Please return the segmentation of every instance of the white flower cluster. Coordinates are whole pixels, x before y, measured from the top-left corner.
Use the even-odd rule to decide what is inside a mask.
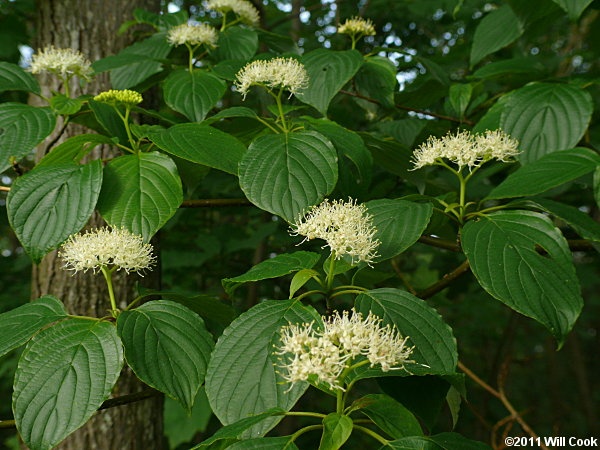
[[[215,48],[218,38],[218,34],[215,28],[207,24],[199,24],[195,25],[189,24],[182,24],[170,29],[167,36],[167,39],[170,44],[176,46],[187,44],[194,46],[204,44]]]
[[[382,326],[382,320],[370,312],[365,320],[361,314],[353,310],[350,315],[346,310],[341,315],[337,312],[328,318],[323,317],[323,330],[315,329],[311,323],[283,326],[280,331],[281,343],[274,354],[280,356],[278,366],[284,371],[279,374],[288,382],[292,383],[308,380],[310,376],[315,376],[318,381],[327,384],[333,389],[344,389],[344,380],[340,378],[344,370],[357,362],[357,357],[364,357],[369,361],[370,367],[378,366],[384,371],[403,369],[405,363],[414,363],[409,358],[415,347],[406,346],[408,338],[401,335],[395,327]]]
[[[487,131],[483,134],[472,134],[468,131],[462,131],[455,134],[448,134],[441,138],[430,137],[427,142],[421,145],[413,154],[414,169],[418,169],[424,166],[438,164],[442,159],[446,159],[459,166],[459,170],[466,166],[470,169],[477,167],[492,159],[508,162],[519,153],[517,140],[513,139],[501,130]]]
[[[354,17],[350,19],[347,19],[343,24],[338,27],[337,32],[342,34],[357,35],[368,36],[375,35],[376,33],[374,26],[371,20],[360,17]]]
[[[345,255],[350,255],[353,263],[363,261],[370,264],[377,255],[376,250],[380,244],[379,240],[374,239],[377,230],[372,224],[372,216],[368,213],[364,204],[359,204],[351,198],[346,202],[336,200],[331,203],[326,199],[318,206],[311,209],[303,218],[299,218],[292,226],[292,234],[305,236],[304,241],[317,238],[325,240],[333,255],[338,259]]]
[[[239,92],[245,97],[249,89],[253,85],[264,85],[270,88],[280,87],[294,94],[308,86],[309,77],[303,65],[294,58],[275,58],[268,60],[257,60],[250,63],[243,67],[236,75],[235,85]]]
[[[230,11],[237,15],[242,22],[252,26],[258,26],[260,18],[258,10],[249,1],[243,0],[209,0],[206,5],[206,9],[217,11],[224,15]]]
[[[153,247],[149,244],[144,243],[142,237],[132,233],[124,228],[115,228],[101,227],[103,228],[88,231],[84,234],[73,235],[64,243],[59,252],[59,256],[64,260],[66,268],[75,272],[91,270],[95,271],[101,267],[114,266],[119,270],[123,269],[127,272],[139,272],[150,268],[155,264],[156,258],[152,255]]]
[[[142,95],[136,91],[130,90],[124,89],[126,90],[111,90],[103,92],[99,94],[94,97],[94,101],[111,104],[122,103],[128,105],[135,105],[141,103],[143,99]]]
[[[65,77],[76,75],[86,79],[90,77],[93,72],[91,67],[91,63],[83,54],[76,50],[70,49],[58,49],[51,46],[33,55],[31,62],[30,69],[31,73],[36,74],[44,72],[52,72]]]

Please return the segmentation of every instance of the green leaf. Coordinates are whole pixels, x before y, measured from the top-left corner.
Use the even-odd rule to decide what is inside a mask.
[[[192,122],[199,122],[203,121],[207,114],[217,103],[226,91],[226,84],[221,80],[208,72],[200,70],[196,70],[191,73],[187,70],[178,70],[171,73],[164,82],[164,89],[165,101],[168,106],[184,115]]]
[[[87,164],[79,166],[71,163],[45,166],[37,168],[16,180],[7,198],[7,211],[10,223],[25,250],[36,263],[40,262],[44,255],[59,245],[72,234],[77,232],[85,225],[92,213],[97,202],[102,184],[102,162],[97,160]]]
[[[531,74],[535,77],[543,75],[546,69],[541,62],[534,58],[512,58],[504,60],[497,61],[487,64],[480,68],[472,74],[472,78],[493,79],[504,79],[507,77],[514,77],[523,74]]]
[[[449,100],[450,104],[459,117],[463,118],[467,107],[470,102],[473,88],[471,84],[453,84],[449,90]]]
[[[50,99],[50,105],[54,112],[58,115],[71,115],[77,113],[81,108],[83,103],[81,99],[77,98],[70,98],[65,95],[61,94],[57,94]]]
[[[90,99],[88,102],[89,107],[92,110],[97,121],[110,137],[117,138],[119,143],[128,146],[130,145],[124,124],[122,120],[113,107],[113,106]]]
[[[594,172],[593,177],[593,185],[594,197],[596,201],[596,203],[600,208],[600,167],[599,165]]]
[[[361,94],[379,101],[385,108],[393,108],[394,104],[394,95],[396,88],[397,81],[396,76],[396,66],[387,58],[379,56],[366,57],[364,63],[356,75],[355,81],[357,90]]]
[[[276,371],[277,356],[273,354],[273,346],[279,342],[279,332],[281,327],[296,323],[320,322],[320,317],[312,308],[303,306],[301,302],[294,300],[263,301],[241,315],[228,327],[218,341],[211,357],[206,380],[206,390],[212,409],[222,423],[228,425],[254,414],[260,413],[270,408],[281,408],[287,411],[295,404],[308,387],[308,383],[297,383],[290,387]],[[241,433],[242,437],[257,437],[263,435],[280,421],[281,416],[264,420]]]
[[[246,61],[242,60],[225,60],[220,62],[212,67],[212,73],[222,79],[230,81],[235,81],[237,73],[246,65]]]
[[[394,138],[406,147],[412,147],[417,137],[421,132],[425,126],[425,120],[413,118],[383,122],[377,125],[382,132]]]
[[[112,70],[110,74],[111,83],[114,89],[126,89],[131,88],[139,84],[151,76],[162,71],[162,64],[154,59],[165,59],[172,49],[166,40],[165,33],[157,33],[142,41],[135,43],[121,51],[117,56],[125,56],[136,55],[132,60],[131,64]],[[136,56],[143,55],[147,59],[141,61]]]
[[[31,302],[9,311],[0,315],[0,329],[2,329],[0,336],[0,357],[4,356],[8,352],[24,344],[36,333],[41,329],[50,324],[59,320],[66,318],[67,314],[61,301],[55,297],[50,295],[45,295]]]
[[[255,119],[258,117],[255,111],[249,108],[245,107],[232,107],[223,110],[216,114],[208,118],[204,122],[205,124],[209,124],[219,120],[227,118],[242,117],[246,117]]]
[[[49,108],[45,107],[41,108],[17,103],[2,103],[0,106],[0,173],[11,167],[10,158],[13,157],[19,160],[28,154],[53,131],[56,123],[56,119]]]
[[[402,200],[381,199],[372,201],[366,203],[369,212],[373,217],[373,224],[377,231],[375,236],[381,243],[377,250],[378,254],[377,262],[391,258],[402,253],[416,242],[425,230],[431,217],[433,210],[431,203],[418,203]]]
[[[103,218],[111,225],[126,228],[135,234],[140,234],[147,241],[172,217],[183,200],[182,187],[175,164],[168,156],[155,152],[149,152],[118,157],[109,162],[105,167],[104,180],[98,204],[98,209]]]
[[[289,35],[286,36],[259,29],[258,32],[259,41],[265,45],[275,53],[301,54],[297,42]]]
[[[96,74],[104,72],[126,66],[133,63],[153,61],[154,60],[146,55],[138,54],[121,54],[119,55],[113,55],[103,58],[92,63],[92,68]]]
[[[275,416],[281,415],[286,411],[280,408],[272,408],[264,412],[253,415],[234,422],[219,429],[213,436],[194,447],[192,450],[200,448],[224,448],[241,439],[246,435],[248,430],[261,424],[262,422]]]
[[[128,363],[140,380],[178,401],[190,412],[195,398],[204,379],[213,344],[212,337],[206,329],[202,320],[185,306],[169,301],[159,300],[149,302],[132,310],[122,312],[117,319],[117,328],[125,349],[125,356]]]
[[[568,149],[575,147],[584,134],[590,121],[593,110],[592,98],[588,92],[576,86],[565,84],[541,83],[532,83],[511,93],[501,114],[500,127],[513,138],[519,141],[519,148],[523,151],[517,158],[524,164],[532,162],[551,152]]]
[[[304,269],[312,269],[320,258],[319,254],[305,251],[297,251],[297,252],[286,254],[281,254],[261,262],[242,275],[232,278],[227,278],[222,280],[223,286],[228,295],[233,295],[236,288],[245,283],[280,277]]]
[[[214,168],[236,175],[238,171],[238,165],[246,151],[245,146],[237,139],[229,134],[207,125],[186,123],[177,125],[161,131],[149,133],[149,138],[161,149],[176,156],[198,164],[202,164]]]
[[[311,278],[319,276],[319,272],[311,269],[302,269],[295,274],[290,284],[290,290],[289,299],[293,298],[295,293],[307,283]]]
[[[524,30],[522,24],[509,5],[504,5],[499,8],[494,10],[486,15],[477,26],[474,34],[470,57],[470,66],[472,67],[488,55],[497,51],[512,43],[522,35]]]
[[[40,162],[36,165],[36,169],[44,166],[68,163],[77,163],[90,151],[97,146],[104,144],[109,145],[114,144],[113,140],[106,136],[98,134],[81,134],[69,138],[59,145],[53,148],[49,153],[44,156]]]
[[[248,60],[255,54],[258,49],[258,35],[254,30],[237,26],[232,26],[219,33],[219,38],[217,43],[217,47],[212,53],[218,61],[231,60]]]
[[[381,429],[395,439],[407,436],[420,436],[424,434],[418,421],[412,413],[401,404],[388,395],[382,394],[369,394],[354,402],[361,404],[367,404],[359,410],[372,420]]]
[[[454,373],[458,360],[456,342],[451,329],[442,319],[435,309],[431,308],[427,303],[405,291],[389,288],[383,288],[368,291],[359,295],[356,299],[356,310],[366,315],[370,312],[383,319],[383,323],[395,326],[403,336],[409,336],[408,345],[416,346],[410,358],[426,366],[410,365],[410,372],[414,374],[433,374],[438,373],[445,374]],[[359,374],[358,378],[363,378],[364,374]]]
[[[226,448],[229,450],[299,450],[295,443],[290,442],[291,438],[290,436],[284,436],[282,437],[267,437],[252,439],[238,441]]]
[[[320,134],[312,131],[262,136],[253,141],[240,163],[239,170],[240,185],[249,200],[260,208],[280,216],[289,222],[296,220],[308,207],[318,203],[333,190],[337,181],[337,153],[330,141]]]
[[[548,328],[561,346],[579,314],[583,305],[578,281],[567,242],[559,231],[547,217],[537,213],[525,211],[503,211],[488,215],[475,222],[470,220],[463,229],[462,245],[472,270],[482,287],[491,295],[516,311],[539,322]],[[542,256],[536,249],[539,245],[547,254]]]
[[[27,346],[20,359],[15,378],[13,396],[13,410],[18,430],[23,441],[33,450],[49,450],[85,423],[108,397],[120,374],[123,363],[122,347],[113,324],[103,321],[80,319],[71,319],[57,324],[38,333]]]
[[[323,432],[318,450],[339,450],[351,435],[353,427],[353,422],[350,417],[337,413],[329,413],[323,420]]]
[[[301,101],[314,107],[325,116],[329,105],[333,98],[338,92],[357,72],[363,63],[363,57],[357,50],[335,51],[324,49],[318,49],[307,53],[301,58],[309,77],[309,87],[296,95]]]
[[[422,178],[422,176],[415,176],[411,171],[414,165],[410,162],[413,153],[412,149],[406,145],[393,141],[380,139],[375,137],[369,133],[359,133],[365,143],[371,152],[375,163],[387,171],[393,174],[406,179],[417,178]]]
[[[395,450],[480,450],[491,450],[491,447],[484,443],[468,439],[457,433],[439,433],[441,434],[423,437],[407,437],[389,442],[387,448],[391,448]]]
[[[39,84],[35,78],[31,73],[25,71],[17,65],[2,61],[0,64],[0,92],[9,91],[25,91],[37,94],[41,93]]]
[[[572,21],[576,21],[580,16],[584,10],[588,7],[593,0],[552,0],[559,6],[568,13],[569,17]]]
[[[204,388],[200,387],[192,408],[191,415],[188,415],[184,408],[176,401],[167,396],[164,397],[164,408],[163,413],[164,429],[164,433],[168,440],[170,448],[175,448],[184,443],[190,442],[197,432],[204,432],[208,424],[212,414]]]
[[[580,147],[548,154],[529,164],[521,167],[511,174],[488,195],[487,199],[497,199],[535,195],[574,180],[595,170],[600,164],[600,156],[595,152],[589,149]]]

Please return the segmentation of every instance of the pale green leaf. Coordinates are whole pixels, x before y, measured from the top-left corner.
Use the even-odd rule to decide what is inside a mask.
[[[521,23],[509,5],[504,5],[488,13],[477,26],[474,35],[470,58],[470,62],[471,68],[485,57],[501,49],[510,44],[520,37],[524,30]]]
[[[226,91],[226,86],[224,82],[210,73],[200,70],[196,70],[191,73],[187,70],[178,70],[171,73],[165,81],[163,89],[164,89],[165,101],[168,106],[184,115],[192,122],[199,122],[203,121],[207,114],[217,103]]]
[[[350,417],[337,413],[329,413],[323,420],[323,432],[318,450],[337,450],[341,448],[351,435],[353,427],[353,422]]]

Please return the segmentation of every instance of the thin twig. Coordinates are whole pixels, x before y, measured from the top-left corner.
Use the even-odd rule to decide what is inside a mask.
[[[393,105],[398,109],[415,112],[421,114],[440,119],[473,126],[475,123],[467,119],[461,119],[454,117],[444,115],[429,111],[419,109],[403,105],[397,105]],[[345,90],[341,90],[338,92],[354,97],[359,98],[364,100],[381,106],[381,102],[377,100],[370,97],[365,96],[361,94],[352,92]]]
[[[8,192],[12,189],[10,187],[0,186],[0,191],[3,191]]]
[[[413,286],[411,285],[401,271],[396,258],[392,258],[391,261],[391,265],[399,279],[401,280],[404,285],[412,295],[416,295],[417,293]]]
[[[51,149],[58,141],[61,138],[70,122],[69,118],[65,118],[62,126],[60,130],[57,134],[48,144],[44,150],[43,156],[49,153]]]
[[[449,241],[439,238],[431,236],[423,235],[418,240],[419,242],[427,245],[444,249],[449,250],[455,252],[461,252],[459,245],[453,242]]]
[[[426,299],[431,297],[438,293],[450,285],[454,281],[461,276],[470,270],[469,260],[465,260],[463,263],[450,272],[446,274],[439,280],[435,283],[417,294],[416,296],[422,299]]]

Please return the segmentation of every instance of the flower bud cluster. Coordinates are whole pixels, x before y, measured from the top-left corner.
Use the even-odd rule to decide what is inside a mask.
[[[243,67],[236,75],[235,85],[239,92],[245,97],[249,89],[253,85],[264,85],[270,88],[280,87],[294,94],[308,86],[309,77],[303,65],[294,58],[275,58],[268,60],[257,60],[250,63]]]
[[[374,26],[371,20],[360,17],[355,17],[348,19],[343,24],[338,27],[337,32],[343,34],[367,36],[375,35],[376,33]]]
[[[119,103],[133,106],[142,102],[143,98],[141,94],[135,91],[131,90],[109,90],[99,94],[94,97],[94,101],[111,104]]]
[[[177,26],[170,29],[167,36],[167,39],[170,44],[176,46],[187,44],[194,46],[198,45],[205,44],[211,47],[215,47],[218,39],[218,34],[215,28],[207,24],[200,24],[194,25],[185,23]]]
[[[91,63],[83,54],[76,50],[72,49],[59,49],[51,46],[33,55],[30,68],[31,73],[36,74],[44,72],[51,72],[59,75],[63,77],[67,77],[75,75],[88,79],[93,72],[91,67]]]

